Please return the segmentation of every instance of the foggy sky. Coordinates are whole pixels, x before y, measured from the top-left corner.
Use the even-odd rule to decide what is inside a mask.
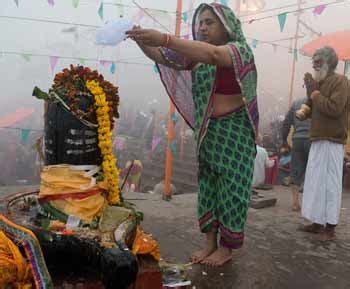
[[[61,32],[73,25],[52,24],[0,18],[0,52],[8,51],[54,55],[82,58],[92,58],[112,60],[127,59],[133,62],[152,64],[142,54],[132,41],[127,41],[116,47],[100,48],[94,45],[94,29],[78,27],[78,39],[72,34]],[[3,54],[0,58],[0,82],[1,86],[0,105],[0,117],[20,107],[35,107],[38,113],[42,113],[42,103],[31,96],[32,90],[36,85],[46,90],[51,86],[53,78],[47,57],[33,57],[29,63],[19,56]],[[278,47],[275,53],[271,45],[259,43],[254,51],[258,72],[258,94],[262,120],[274,115],[284,113],[287,108],[293,55],[287,49]],[[70,0],[55,0],[55,7],[50,7],[45,0],[19,0],[19,9],[12,0],[1,0],[0,15],[47,19],[58,21],[102,25],[105,20],[118,18],[118,7],[111,5],[104,5],[104,21],[100,19],[97,13],[100,1],[90,0],[81,0],[78,8],[74,9]],[[131,106],[149,111],[148,102],[155,98],[159,100],[158,108],[166,112],[169,101],[158,77],[154,72],[152,65],[145,66],[137,65],[117,64],[117,73],[113,75],[109,71],[109,67],[102,67],[94,62],[86,62],[87,66],[98,69],[109,80],[120,87],[121,109]],[[318,32],[327,33],[339,30],[350,29],[350,2],[328,6],[321,16],[314,16],[311,9],[306,11],[301,16],[302,20]],[[270,41],[294,36],[296,25],[296,15],[288,14],[284,31],[280,32],[277,16],[267,19],[243,25],[246,38]],[[294,97],[298,98],[304,95],[302,84],[303,74],[311,69],[310,58],[299,55],[296,68],[295,91]],[[143,7],[162,9],[176,11],[176,0],[139,0],[138,3]],[[164,15],[156,12],[157,19],[170,29],[174,30],[175,14]],[[298,0],[265,0],[267,9],[296,3]],[[302,27],[299,34],[305,37],[300,39],[299,47],[317,37]],[[55,70],[55,74],[72,63],[77,65],[77,61],[60,59]],[[125,17],[131,19],[138,14],[138,8],[126,8],[124,10]],[[141,26],[160,28],[144,15],[140,22]],[[297,9],[295,7],[254,16],[259,18]],[[311,6],[334,1],[306,0],[307,5]],[[184,10],[188,10],[190,0],[184,0]],[[291,42],[285,41],[276,43],[288,47]],[[231,0],[228,5],[235,7],[236,0]],[[123,0],[125,4],[133,5],[131,0]],[[195,7],[200,3],[213,1],[195,1]],[[184,25],[182,34],[186,34],[188,29]],[[243,22],[251,18],[242,17]]]

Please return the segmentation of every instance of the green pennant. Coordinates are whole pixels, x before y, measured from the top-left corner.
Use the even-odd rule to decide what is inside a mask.
[[[79,1],[81,0],[72,0],[72,4],[74,8],[77,8],[79,4]]]
[[[28,54],[21,54],[22,58],[26,60],[28,63],[31,59],[32,55]]]
[[[280,27],[280,31],[283,32],[287,17],[287,13],[282,13],[278,15],[278,19]]]
[[[31,130],[29,129],[21,129],[21,144],[26,144],[28,140]]]
[[[104,14],[103,16],[104,12],[103,2],[101,2],[101,3],[98,10],[98,14],[100,17],[102,21],[104,16]]]
[[[79,61],[80,64],[85,65],[86,64],[86,60],[84,58],[80,58]]]

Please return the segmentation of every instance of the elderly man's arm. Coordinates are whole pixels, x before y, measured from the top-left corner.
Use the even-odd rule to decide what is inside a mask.
[[[348,93],[349,87],[347,79],[344,77],[339,77],[333,85],[332,93],[330,97],[327,97],[323,95],[318,91],[313,92],[311,96],[314,106],[318,108],[319,111],[328,116],[332,118],[338,118],[345,108],[348,100]]]

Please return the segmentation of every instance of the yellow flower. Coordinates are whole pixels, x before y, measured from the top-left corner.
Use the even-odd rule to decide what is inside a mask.
[[[108,194],[107,199],[110,205],[116,205],[120,203],[119,173],[119,171],[116,165],[116,159],[112,153],[112,133],[110,130],[111,123],[108,114],[111,109],[106,99],[106,96],[103,90],[100,86],[96,81],[92,80],[93,81],[87,81],[86,86],[94,96],[95,100],[96,108],[97,106],[96,112],[98,124],[98,135],[99,145],[103,159],[102,165],[102,169],[107,183],[108,190]]]

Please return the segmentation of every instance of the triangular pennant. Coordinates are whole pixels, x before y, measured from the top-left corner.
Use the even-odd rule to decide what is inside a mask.
[[[57,64],[59,58],[56,56],[50,56],[50,64],[51,72],[53,73]]]
[[[173,122],[174,126],[177,122],[178,120],[178,117],[176,113],[174,112],[171,116],[171,118]]]
[[[280,28],[281,33],[284,29],[287,17],[287,13],[282,13],[278,15],[278,19],[280,27]]]
[[[21,54],[22,58],[29,62],[30,61],[32,56],[29,54]]]
[[[19,1],[18,0],[14,0],[15,3],[18,8],[19,5]]]
[[[220,0],[220,3],[223,5],[228,6],[227,0]]]
[[[103,2],[101,2],[101,3],[98,10],[98,14],[103,21],[104,14],[103,16],[104,12]]]
[[[84,58],[80,58],[79,61],[80,64],[85,65],[86,61]]]
[[[172,142],[171,142],[169,146],[170,150],[173,155],[176,153],[177,149],[176,142],[174,141]]]
[[[188,19],[188,12],[183,12],[182,15],[182,19],[184,23],[186,23]]]
[[[258,44],[258,40],[254,39],[252,41],[252,47],[255,48],[256,48]]]
[[[74,8],[77,8],[79,4],[79,1],[81,0],[72,0],[72,4]]]
[[[47,0],[48,4],[52,7],[55,5],[54,0]]]
[[[298,58],[298,49],[294,49],[294,58],[297,62]]]
[[[157,65],[153,65],[153,69],[156,74],[159,74],[159,71]]]
[[[324,11],[326,9],[326,5],[324,4],[322,4],[320,5],[314,8],[316,9],[313,10],[313,14],[316,15],[321,15]]]
[[[29,129],[21,129],[21,131],[20,140],[21,144],[26,144],[29,138],[29,137],[31,130]]]
[[[116,71],[116,65],[113,61],[111,64],[110,71],[113,75]]]
[[[152,142],[152,146],[151,151],[153,152],[157,146],[158,146],[161,141],[161,138],[159,137],[153,137]]]
[[[111,63],[111,61],[105,60],[101,60],[99,61],[100,65],[101,65],[105,67],[110,65]]]

